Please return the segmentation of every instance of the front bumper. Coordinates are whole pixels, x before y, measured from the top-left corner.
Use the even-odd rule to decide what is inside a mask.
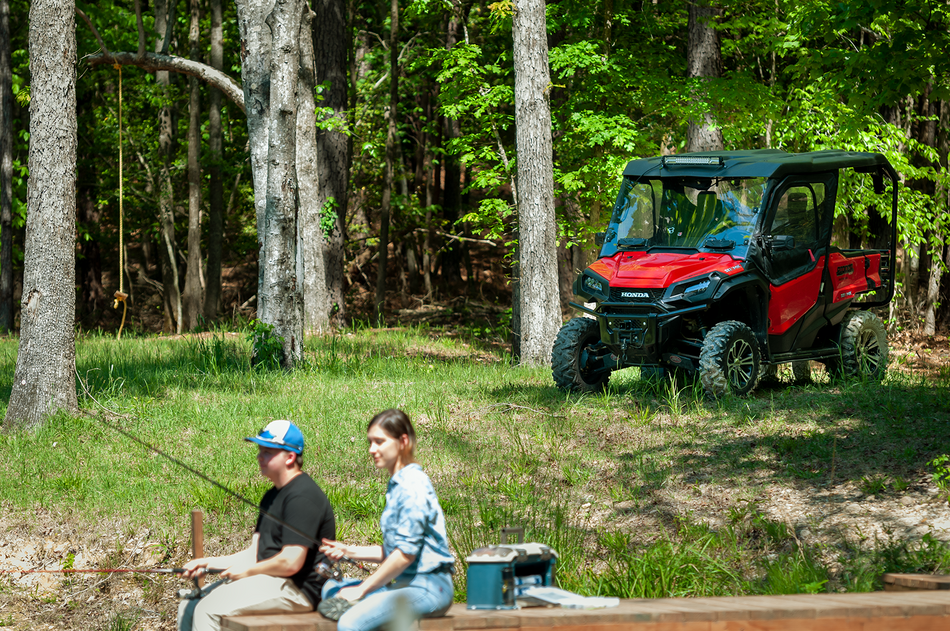
[[[682,316],[707,309],[707,305],[701,305],[660,313],[630,307],[631,303],[616,303],[604,302],[597,305],[597,310],[572,302],[572,307],[596,318],[599,322],[602,342],[609,347],[624,365],[660,365],[664,355],[669,355],[668,345],[671,339],[677,339]]]

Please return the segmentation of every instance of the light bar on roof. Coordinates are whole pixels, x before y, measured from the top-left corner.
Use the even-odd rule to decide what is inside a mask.
[[[722,156],[702,156],[680,155],[669,155],[667,156],[662,156],[661,161],[663,167],[678,166],[716,166],[721,167],[725,164]]]

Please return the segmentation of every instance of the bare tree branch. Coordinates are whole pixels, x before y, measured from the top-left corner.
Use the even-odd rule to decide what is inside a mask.
[[[466,242],[477,243],[498,247],[501,244],[488,240],[465,237],[444,232],[444,231],[425,228],[418,228],[413,231],[416,232],[425,233],[427,232],[440,235],[451,240]]]
[[[145,51],[145,36],[141,18],[140,1],[136,0],[135,4],[139,29],[139,49],[137,53],[122,52],[114,53],[109,52],[98,31],[85,13],[77,7],[75,11],[88,25],[103,52],[85,57],[86,61],[92,66],[106,64],[118,64],[135,66],[150,72],[162,70],[193,76],[219,89],[246,114],[243,90],[239,84],[226,74],[207,65],[179,57]]]
[[[135,66],[147,71],[152,72],[161,70],[175,72],[195,77],[220,90],[246,114],[243,89],[228,75],[205,64],[174,56],[146,52],[140,57],[135,53],[125,52],[111,53],[106,52],[88,56],[84,59],[91,65],[116,64]]]
[[[104,54],[110,54],[99,33],[89,18],[80,8],[76,7],[75,12],[86,22],[96,39]]]

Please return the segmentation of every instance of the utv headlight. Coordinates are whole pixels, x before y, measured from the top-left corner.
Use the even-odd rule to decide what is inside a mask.
[[[713,273],[712,275],[695,278],[675,284],[667,295],[672,299],[693,299],[705,295],[708,291],[713,290],[718,283],[719,278],[717,274]]]
[[[689,286],[683,289],[683,295],[686,296],[700,292],[706,291],[712,282],[708,279]]]
[[[583,287],[591,292],[595,292],[600,294],[604,294],[603,282],[596,279],[590,276],[585,276],[583,282]]]

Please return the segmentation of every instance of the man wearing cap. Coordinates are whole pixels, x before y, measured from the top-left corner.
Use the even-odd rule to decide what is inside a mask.
[[[302,612],[313,610],[320,601],[321,588],[325,581],[313,568],[326,557],[317,548],[323,538],[335,539],[335,522],[333,512],[326,495],[307,473],[302,471],[303,435],[297,426],[285,419],[270,422],[257,436],[245,439],[258,445],[257,460],[261,473],[275,484],[263,496],[255,530],[249,547],[240,552],[226,556],[195,559],[184,565],[186,579],[198,576],[206,569],[220,569],[223,580],[204,589],[199,599],[181,601],[177,623],[180,631],[219,631],[222,616],[257,613]]]

